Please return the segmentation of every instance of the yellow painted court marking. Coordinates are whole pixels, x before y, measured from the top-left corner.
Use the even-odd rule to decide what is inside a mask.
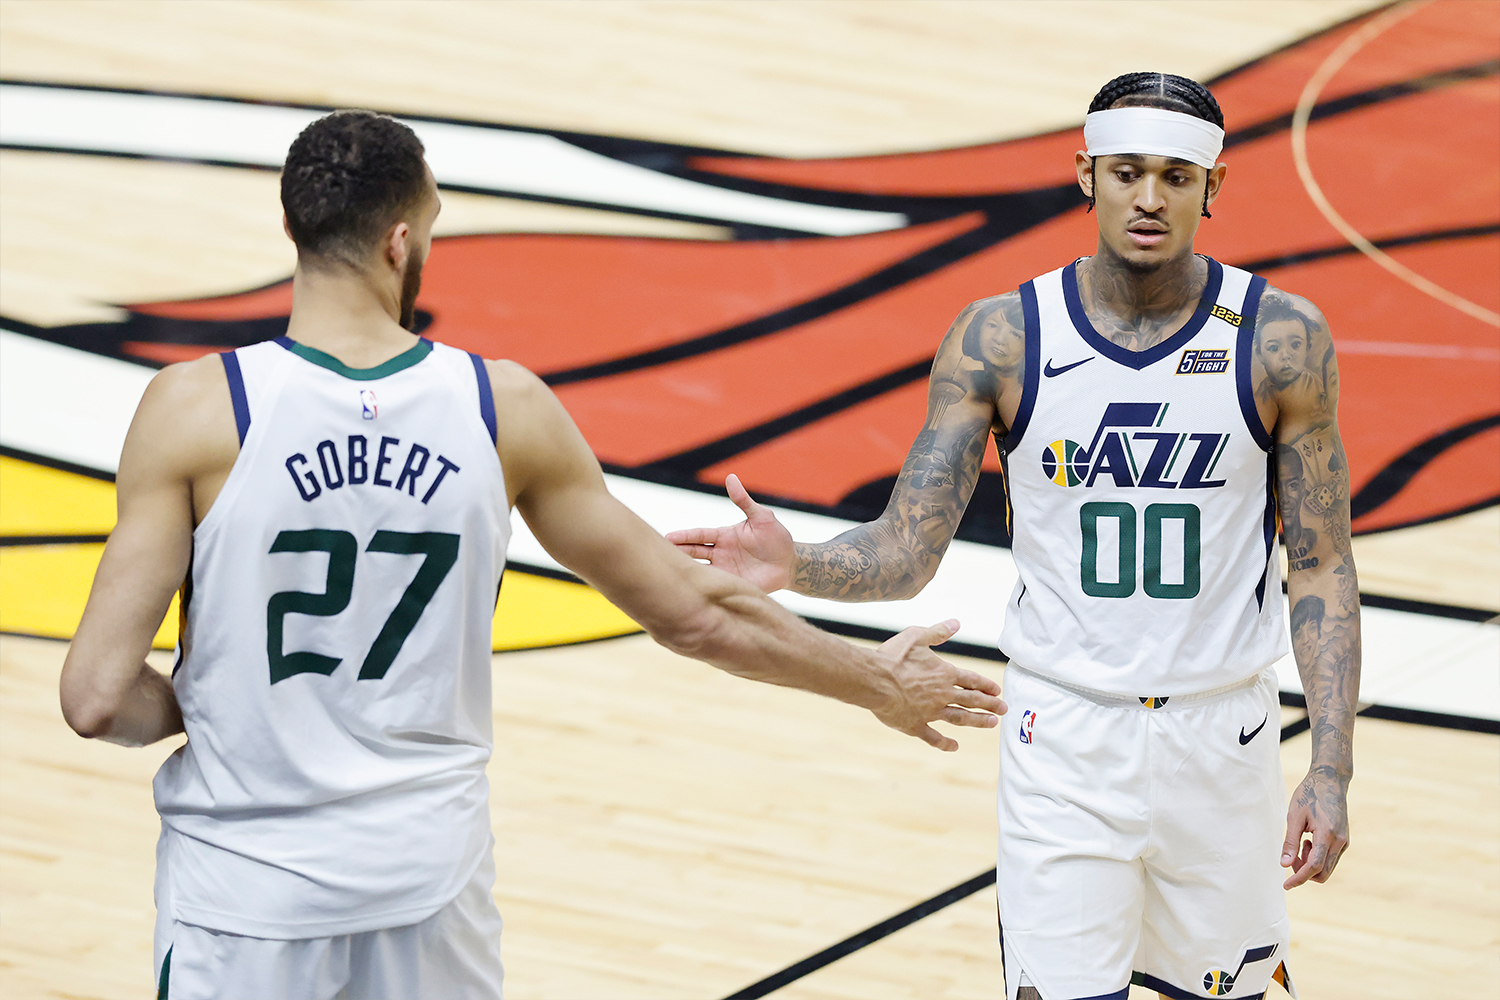
[[[0,455],[0,535],[106,534],[113,528],[116,519],[115,488],[112,483]]]
[[[0,630],[57,638],[71,638],[81,616],[104,545],[100,544],[0,546]],[[505,575],[493,625],[493,648],[498,651],[563,645],[640,632],[640,627],[589,586],[509,570]],[[14,535],[105,534],[114,526],[114,484],[0,455],[0,533]],[[178,600],[175,596],[153,643],[156,648],[172,649],[178,637]]]

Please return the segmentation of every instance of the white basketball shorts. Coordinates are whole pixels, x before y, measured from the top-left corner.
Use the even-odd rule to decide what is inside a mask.
[[[1061,685],[1012,664],[1003,679],[1006,703],[1000,767],[998,896],[1007,999],[1015,1000],[1023,973],[1045,1000],[1126,1000],[1131,981],[1173,998],[1224,997],[1247,1000],[1263,996],[1273,975],[1295,996],[1284,968],[1290,933],[1279,861],[1285,830],[1285,794],[1279,752],[1279,703],[1274,671],[1201,695],[1126,698]]]
[[[324,938],[278,940],[239,936],[171,920],[168,905],[159,906],[155,935],[155,964],[160,1000],[500,1000],[504,976],[499,951],[502,922],[492,895],[495,876],[492,856],[487,858],[456,898],[429,918],[412,925]]]

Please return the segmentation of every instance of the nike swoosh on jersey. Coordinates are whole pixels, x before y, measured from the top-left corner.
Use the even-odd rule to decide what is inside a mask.
[[[1242,727],[1239,736],[1239,741],[1242,746],[1248,744],[1264,727],[1268,719],[1268,715],[1263,719],[1262,723],[1247,735]]]
[[[1061,367],[1054,367],[1050,358],[1044,367],[1043,374],[1047,377],[1054,377],[1065,373],[1093,359],[1092,355],[1079,361],[1068,364]]]

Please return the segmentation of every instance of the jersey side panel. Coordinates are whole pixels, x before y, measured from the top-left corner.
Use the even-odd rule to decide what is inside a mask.
[[[491,752],[490,624],[509,531],[503,476],[481,410],[475,368],[466,354],[437,344],[417,362],[378,379],[356,380],[310,362],[276,342],[239,350],[251,425],[219,499],[195,532],[192,588],[180,665],[174,678],[190,742],[164,764],[155,784],[176,919],[235,933],[269,937],[320,937],[415,922],[453,898],[490,846],[485,766]]]

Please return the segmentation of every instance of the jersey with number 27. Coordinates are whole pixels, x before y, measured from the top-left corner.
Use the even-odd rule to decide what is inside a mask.
[[[1181,329],[1144,352],[1124,349],[1097,333],[1081,305],[1074,263],[1021,286],[1026,341],[1022,402],[1005,447],[1007,484],[1012,508],[1013,553],[1020,578],[1009,603],[1000,645],[1014,661],[1035,672],[1069,683],[1127,696],[1166,696],[1211,690],[1257,673],[1286,652],[1279,563],[1274,554],[1275,507],[1270,460],[1272,442],[1256,410],[1251,383],[1254,322],[1265,280],[1207,258],[1208,280],[1199,307]]]
[[[196,530],[174,685],[189,741],[163,764],[153,784],[164,827],[159,848],[158,899],[182,922],[249,936],[289,939],[338,935],[416,923],[453,900],[491,847],[485,767],[492,749],[491,668],[492,618],[509,535],[508,504],[495,444],[494,408],[484,364],[475,356],[425,340],[375,369],[350,369],[330,356],[284,338],[223,355],[241,441],[239,454],[217,499]]]

